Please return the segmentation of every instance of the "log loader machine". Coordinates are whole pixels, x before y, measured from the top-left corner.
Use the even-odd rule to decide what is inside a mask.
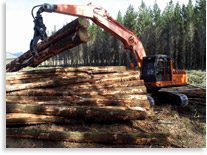
[[[86,5],[75,5],[49,4],[45,3],[45,4],[34,6],[32,10],[32,15],[34,19],[35,26],[34,27],[35,32],[30,44],[30,50],[33,51],[33,56],[38,58],[37,49],[37,43],[39,40],[43,40],[47,37],[46,32],[46,26],[44,25],[41,13],[46,12],[63,14],[87,18],[91,20],[96,24],[120,40],[124,44],[124,48],[131,51],[137,63],[136,65],[139,69],[141,73],[141,79],[143,79],[148,92],[158,92],[159,89],[169,87],[175,87],[187,85],[187,73],[183,70],[174,70],[172,60],[169,56],[164,55],[160,55],[146,56],[146,54],[142,43],[135,34],[112,18],[113,17],[109,16],[106,10],[100,6],[93,5],[90,3]],[[163,95],[171,100],[173,100],[178,103],[182,106],[186,106],[188,103],[188,99],[186,95],[182,94],[165,92]],[[34,18],[33,11],[35,7],[39,7],[35,17]],[[133,63],[130,63],[131,68],[134,70],[135,67]]]

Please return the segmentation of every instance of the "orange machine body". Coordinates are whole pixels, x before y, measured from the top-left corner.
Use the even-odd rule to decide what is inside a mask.
[[[168,81],[164,81],[150,82],[145,82],[145,85],[149,87],[158,87],[162,88],[167,87],[174,87],[179,86],[186,85],[188,84],[187,79],[187,74],[183,72],[183,71],[182,69],[182,73],[177,73],[180,72],[176,70],[172,75],[172,80]]]
[[[161,62],[163,65],[164,66],[157,69],[163,68],[160,72],[154,71],[154,76],[151,77],[150,78],[148,74],[146,79],[143,74],[142,79],[146,80],[145,81],[145,86],[147,86],[149,88],[158,88],[173,87],[186,85],[188,84],[187,79],[187,75],[186,71],[182,70],[174,70],[173,68],[172,59],[168,58],[169,59],[165,58],[166,61],[161,61]],[[158,78],[158,76],[161,76],[161,78]],[[142,68],[142,72],[144,72],[143,70]],[[158,56],[156,57],[161,57],[159,56]],[[156,65],[155,68],[157,67]],[[153,68],[152,66],[151,68]]]

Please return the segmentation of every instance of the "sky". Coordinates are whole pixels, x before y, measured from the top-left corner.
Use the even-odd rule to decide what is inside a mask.
[[[33,19],[31,15],[31,11],[32,7],[36,5],[45,3],[56,4],[68,4],[81,5],[85,5],[91,2],[94,5],[99,5],[106,9],[111,16],[116,19],[117,14],[120,9],[122,15],[124,15],[129,5],[133,5],[135,10],[137,10],[141,3],[141,0],[7,0],[6,3],[6,51],[12,53],[21,52],[25,52],[29,49],[29,45],[34,33],[34,26]],[[56,25],[56,30],[60,29],[65,24],[75,19],[76,17],[54,13],[42,13],[44,23],[47,27],[47,31],[51,32]],[[171,0],[156,0],[161,10],[164,10],[167,4]],[[188,0],[174,0],[174,5],[178,1],[180,5],[184,4],[187,6]],[[145,4],[152,7],[154,3],[154,0],[144,0]],[[192,0],[194,5],[196,0]],[[34,10],[34,15],[36,12]]]

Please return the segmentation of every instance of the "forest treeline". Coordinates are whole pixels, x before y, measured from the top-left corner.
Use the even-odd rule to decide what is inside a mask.
[[[153,7],[147,7],[143,0],[139,8],[135,8],[131,5],[128,6],[126,13],[123,16],[119,10],[116,20],[137,35],[143,44],[147,55],[162,54],[172,56],[174,68],[179,69],[199,69],[206,70],[206,0],[197,0],[195,5],[192,4],[192,0],[189,0],[188,5],[181,5],[177,2],[175,5],[171,0],[162,12],[155,0]],[[132,62],[135,62],[134,58],[129,50],[125,50],[121,42],[103,29],[93,23],[87,28],[91,36],[89,41],[87,43],[66,51],[42,63],[40,66],[100,66],[123,65],[129,67],[130,65],[128,57],[130,58]]]

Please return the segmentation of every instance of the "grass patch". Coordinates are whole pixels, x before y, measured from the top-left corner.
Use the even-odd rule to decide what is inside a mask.
[[[186,70],[188,77],[188,82],[189,84],[198,85],[206,85],[206,71],[196,70]]]

